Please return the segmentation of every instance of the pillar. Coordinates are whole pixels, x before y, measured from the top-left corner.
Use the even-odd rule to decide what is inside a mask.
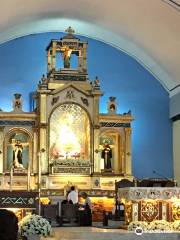
[[[83,69],[85,69],[87,72],[87,45],[85,42],[83,45],[83,67],[82,65]]]
[[[52,45],[52,70],[56,70],[56,42],[53,42]]]
[[[125,128],[125,174],[130,175],[132,175],[132,164],[131,160],[132,162],[131,155],[131,132],[132,132],[131,128]]]
[[[47,143],[46,139],[47,135],[47,131],[46,126],[44,126],[40,128],[40,140],[39,153],[40,151],[42,152],[38,154],[40,155],[41,167],[41,172],[43,173],[47,173],[48,171],[48,165],[47,150],[46,145],[47,147]],[[44,148],[45,152],[42,151]]]
[[[39,151],[43,149],[45,150],[45,153],[43,154],[41,154],[41,167],[42,173],[44,173],[48,172],[48,166],[47,149],[47,118],[46,114],[47,102],[46,104],[47,99],[46,94],[41,94],[40,97],[40,127],[39,132],[40,138],[39,147]]]
[[[38,171],[36,162],[37,163],[38,161],[37,155],[38,153],[38,148],[37,133],[37,128],[34,128],[33,131],[33,153],[31,167],[32,172],[36,172],[37,173]]]
[[[47,56],[47,72],[49,73],[51,69],[51,56],[50,49],[48,49]]]
[[[83,66],[83,62],[82,49],[79,50],[78,63],[78,69],[81,73],[82,72]]]
[[[99,119],[99,97],[97,94],[94,98],[94,107],[93,105],[94,113],[94,172],[100,172],[101,170],[100,161],[99,148],[99,136],[100,132]]]
[[[134,202],[132,204],[132,221],[138,221],[139,220],[138,217],[138,207],[139,209],[138,203]]]
[[[0,128],[0,173],[3,173],[3,136],[4,136],[3,132],[3,128],[1,126]]]
[[[179,145],[180,141],[180,120],[177,120],[173,122],[173,157],[174,173],[174,179],[177,181],[178,185],[179,187],[180,185],[180,163],[179,165],[180,157],[180,149]]]

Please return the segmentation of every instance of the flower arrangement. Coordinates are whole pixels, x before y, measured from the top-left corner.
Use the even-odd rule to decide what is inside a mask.
[[[45,237],[50,235],[52,230],[51,227],[50,223],[45,219],[42,217],[38,215],[34,215],[34,214],[32,215],[28,215],[22,219],[19,223],[19,235],[27,237],[33,235],[40,235]]]
[[[130,231],[134,231],[138,228],[143,228],[141,229],[145,232],[149,232],[166,231],[170,231],[171,229],[173,230],[180,231],[180,221],[176,221],[172,223],[170,223],[164,220],[155,220],[149,223],[148,223],[144,221],[136,221],[132,222],[129,224],[128,229]]]
[[[171,223],[171,229],[175,231],[180,231],[180,220],[177,220]]]
[[[143,231],[146,231],[148,228],[148,223],[144,221],[135,221],[131,222],[128,226],[128,230],[130,231],[134,231],[138,228],[140,228],[138,227],[142,228]]]
[[[171,224],[168,222],[164,220],[155,220],[149,223],[149,228],[147,229],[154,231],[167,231],[171,230]]]

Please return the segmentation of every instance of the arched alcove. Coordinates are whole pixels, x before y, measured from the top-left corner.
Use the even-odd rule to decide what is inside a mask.
[[[5,170],[9,170],[11,168],[12,164],[16,170],[16,168],[27,169],[28,167],[28,163],[29,165],[32,158],[32,138],[30,134],[26,130],[22,129],[18,129],[14,128],[7,133],[4,142],[5,151],[4,168]]]
[[[88,115],[85,110],[78,105],[73,103],[64,103],[57,107],[51,115],[50,120],[49,148],[50,150],[50,161],[56,160],[56,159],[64,161],[67,160],[83,160],[90,161],[90,123]]]

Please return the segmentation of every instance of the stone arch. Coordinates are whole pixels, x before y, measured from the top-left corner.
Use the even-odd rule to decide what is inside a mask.
[[[67,103],[62,103],[55,108],[53,110],[50,115],[49,120],[49,155],[50,161],[54,161],[54,159],[65,160],[79,160],[91,160],[91,150],[90,152],[91,146],[91,123],[89,115],[83,107],[78,104],[71,102],[65,102]]]

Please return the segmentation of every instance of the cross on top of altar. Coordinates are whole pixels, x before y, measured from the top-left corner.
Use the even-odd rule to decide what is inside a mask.
[[[75,32],[71,26],[70,26],[64,31],[66,32],[70,35],[72,35],[74,32],[75,34]]]

